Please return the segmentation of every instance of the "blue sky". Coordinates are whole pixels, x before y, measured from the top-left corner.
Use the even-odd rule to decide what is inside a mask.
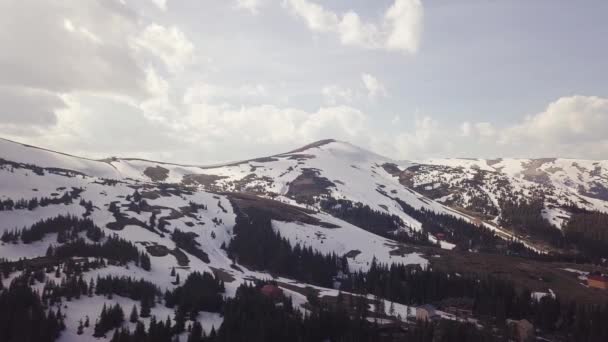
[[[0,136],[94,158],[112,155],[150,158],[182,162],[209,163],[280,152],[323,138],[339,138],[397,159],[420,159],[434,157],[534,157],[555,156],[608,159],[608,60],[606,47],[608,1],[494,1],[384,0],[372,1],[268,0],[148,0],[34,1],[0,0],[0,41],[6,52],[0,58],[0,104]]]

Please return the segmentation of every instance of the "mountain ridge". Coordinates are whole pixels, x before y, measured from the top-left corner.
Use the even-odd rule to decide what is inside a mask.
[[[211,167],[186,166],[131,159],[90,160],[0,139],[0,267],[0,295],[17,284],[26,284],[42,295],[41,299],[65,300],[61,309],[66,327],[59,342],[111,340],[90,328],[81,328],[79,322],[103,316],[98,310],[106,303],[128,307],[150,305],[121,291],[70,294],[67,298],[54,289],[74,283],[115,282],[120,289],[136,280],[158,290],[150,315],[163,318],[174,313],[171,297],[191,284],[206,278],[222,296],[216,302],[229,301],[252,282],[279,286],[297,310],[308,310],[319,302],[334,303],[342,295],[370,302],[368,313],[391,324],[404,325],[417,313],[410,299],[394,296],[404,291],[384,292],[384,285],[365,289],[365,278],[379,272],[386,276],[400,274],[407,278],[395,281],[396,285],[417,277],[438,276],[447,284],[473,272],[469,286],[476,286],[478,280],[495,274],[510,274],[517,286],[548,294],[550,289],[561,295],[593,302],[598,296],[563,268],[586,274],[597,266],[563,263],[591,249],[573,240],[559,240],[561,247],[526,225],[543,222],[542,210],[567,222],[588,219],[586,212],[578,212],[567,206],[577,200],[589,206],[606,202],[577,193],[576,187],[560,187],[555,178],[547,178],[556,185],[551,187],[528,180],[505,176],[476,161],[464,165],[420,164],[393,160],[344,142],[324,140],[284,153]],[[218,328],[225,319],[219,307],[211,305],[190,314],[191,321],[201,324],[206,334]],[[516,200],[534,200],[532,207],[515,208],[533,218],[520,229],[510,220],[515,209],[502,206],[502,194],[517,194]],[[568,169],[603,180],[603,165],[598,172],[583,164]],[[539,232],[563,239],[565,234],[556,227],[542,226]],[[137,323],[125,322],[122,327],[134,331],[139,322],[150,329],[152,318],[144,317]],[[586,258],[600,261],[605,249],[600,246],[598,254],[582,254]],[[466,323],[466,319],[438,310],[440,316]],[[543,163],[534,170],[556,171],[553,164]],[[178,325],[181,319],[177,313],[168,323]],[[392,300],[370,299],[371,294]],[[535,172],[533,179],[547,179]],[[428,299],[416,299],[422,305]]]

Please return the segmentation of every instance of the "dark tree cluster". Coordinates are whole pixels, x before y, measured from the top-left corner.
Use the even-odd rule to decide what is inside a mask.
[[[124,327],[119,329],[115,329],[110,342],[171,342],[175,341],[174,336],[174,328],[169,317],[167,317],[166,321],[157,321],[156,317],[152,316],[150,320],[150,324],[147,331],[143,323],[138,321],[133,332]]]
[[[427,233],[435,235],[440,233],[444,235],[445,240],[456,245],[456,249],[465,250],[473,249],[490,253],[505,253],[511,255],[530,257],[542,257],[536,252],[526,247],[522,244],[514,241],[509,242],[505,241],[488,228],[475,224],[469,222],[463,219],[444,214],[438,214],[424,208],[416,209],[399,199],[394,199],[399,203],[405,213],[418,221],[422,223],[422,230]]]
[[[28,244],[33,242],[42,240],[46,234],[57,233],[57,242],[61,243],[78,238],[81,232],[86,232],[86,236],[95,241],[99,241],[103,236],[102,230],[98,227],[89,219],[84,219],[70,215],[64,216],[60,215],[55,217],[39,221],[35,223],[30,227],[19,230],[5,231],[0,239],[4,242],[16,242],[20,237],[22,242]]]
[[[51,205],[65,204],[65,205],[73,203],[73,200],[77,199],[83,190],[79,188],[73,188],[73,190],[65,192],[61,197],[51,197],[53,198],[44,197],[38,198],[36,197],[28,200],[24,199],[20,199],[16,201],[9,199],[4,200],[0,201],[0,211],[6,210],[8,211],[13,210],[17,210],[26,209],[31,211],[39,207],[45,207]]]
[[[336,199],[329,197],[320,202],[321,209],[343,220],[373,233],[384,236],[405,226],[401,219],[397,215],[392,215],[372,209],[367,205],[360,203],[353,203],[352,201],[341,199]]]
[[[141,307],[152,307],[155,305],[156,299],[161,294],[159,288],[150,282],[143,279],[137,280],[130,277],[120,276],[122,277],[109,275],[105,277],[97,277],[95,284],[95,293],[98,295],[104,295],[108,296],[113,295],[117,295],[139,301],[141,302]]]
[[[328,287],[332,287],[332,278],[337,275],[340,270],[347,272],[347,263],[341,258],[334,254],[324,255],[314,250],[310,247],[303,247],[298,244],[292,247],[291,243],[272,228],[271,221],[267,214],[261,210],[251,208],[246,215],[241,213],[237,215],[234,231],[236,235],[231,241],[227,249],[230,257],[238,262],[261,270],[265,270],[308,283]]]
[[[145,252],[140,252],[134,244],[117,236],[110,236],[102,243],[89,243],[81,238],[68,242],[62,245],[49,247],[47,251],[47,256],[59,258],[82,257],[87,257],[104,258],[118,262],[121,264],[125,264],[131,261],[145,270],[150,270],[151,264],[149,255]]]
[[[89,200],[89,201],[84,200],[86,199],[81,199],[80,203],[79,204],[83,207],[85,208],[85,212],[83,215],[85,218],[90,216],[93,211],[94,207],[93,202]]]
[[[548,296],[543,297],[538,301],[531,300],[530,290],[517,290],[510,281],[494,277],[478,277],[474,275],[459,275],[438,271],[422,270],[400,265],[385,266],[373,262],[368,272],[353,274],[347,284],[353,284],[347,290],[362,293],[370,293],[397,302],[409,305],[416,305],[424,303],[440,303],[448,299],[469,299],[474,316],[504,328],[504,323],[507,318],[516,319],[527,319],[546,333],[556,333],[573,341],[607,341],[608,337],[608,304],[598,305],[579,304],[572,302],[567,305],[562,304],[559,298]]]
[[[0,168],[9,170],[10,172],[14,172],[14,169],[26,169],[31,171],[35,174],[41,176],[45,175],[45,171],[49,173],[68,177],[72,177],[79,176],[84,177],[85,175],[77,171],[70,170],[58,168],[54,168],[50,167],[46,168],[31,164],[14,162],[10,161],[0,158]]]
[[[182,286],[177,287],[172,291],[167,290],[164,296],[165,304],[167,307],[176,309],[176,326],[183,328],[185,319],[195,320],[200,311],[217,312],[221,311],[224,301],[222,295],[225,290],[223,282],[209,273],[203,273],[193,272],[188,277]]]
[[[60,310],[46,309],[43,305],[38,295],[25,283],[19,279],[13,281],[8,289],[0,291],[0,341],[39,342],[53,342],[58,338],[61,332],[65,327],[63,320],[63,315]]]
[[[580,250],[594,260],[597,261],[602,258],[608,257],[608,214],[596,211],[590,211],[574,207],[570,208],[572,214],[564,229],[565,237],[567,242],[575,245]]]
[[[360,293],[368,293],[400,303],[408,305],[415,305],[438,302],[448,298],[472,298],[473,311],[477,316],[496,317],[500,322],[507,318],[519,318],[524,317],[530,313],[530,292],[525,291],[517,292],[513,284],[504,280],[492,277],[479,278],[472,276],[458,276],[452,273],[429,270],[394,264],[390,266],[379,264],[374,260],[371,265],[369,271],[350,274],[351,280],[345,284],[351,284],[352,288],[344,288]]]
[[[198,258],[202,261],[206,263],[210,262],[208,255],[200,248],[200,244],[196,240],[197,234],[193,232],[184,232],[176,228],[171,235],[172,239],[178,247],[193,255]]]
[[[220,342],[237,341],[340,341],[348,342],[385,341],[426,341],[430,342],[443,341],[491,341],[489,334],[478,330],[474,325],[455,322],[425,325],[421,324],[404,331],[396,333],[383,329],[369,316],[368,303],[365,297],[358,296],[349,300],[338,299],[336,303],[332,305],[320,302],[314,304],[309,313],[304,315],[295,309],[289,299],[284,298],[278,303],[260,294],[259,287],[243,284],[237,291],[235,298],[226,300],[224,320],[215,337],[211,336],[193,341],[216,341]]]
[[[524,200],[515,200],[503,201],[500,203],[501,211],[500,225],[512,228],[521,233],[545,240],[557,247],[564,247],[564,240],[561,231],[549,223],[542,215],[542,211],[544,207],[544,202],[541,198],[528,201]]]
[[[199,210],[207,210],[207,206],[206,204],[202,204],[191,201],[189,201],[189,207],[191,212],[195,212]]]
[[[92,284],[88,284],[83,279],[81,275],[78,276],[72,275],[71,276],[67,276],[61,279],[60,283],[58,285],[53,279],[47,279],[44,286],[42,294],[42,301],[51,305],[62,302],[63,298],[70,302],[73,298],[78,299],[82,296],[92,295]]]
[[[107,332],[111,330],[119,327],[123,324],[125,317],[124,312],[122,308],[118,303],[113,306],[107,307],[105,303],[97,321],[94,327],[94,337],[101,337],[105,336]]]

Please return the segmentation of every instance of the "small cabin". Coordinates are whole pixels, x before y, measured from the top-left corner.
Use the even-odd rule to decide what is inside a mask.
[[[431,321],[435,320],[439,318],[439,316],[436,311],[435,307],[429,304],[425,304],[416,308],[416,319],[422,321]]]
[[[589,275],[587,278],[587,283],[589,287],[594,288],[606,290],[608,289],[608,277],[600,274],[592,274],[594,275]]]
[[[282,297],[283,293],[283,292],[278,286],[270,284],[267,284],[262,287],[260,291],[264,295],[274,300],[275,299]]]
[[[506,323],[507,327],[507,333],[509,338],[514,341],[519,342],[532,342],[536,340],[535,335],[535,330],[533,325],[529,321],[525,319],[519,320],[515,320],[507,319]]]

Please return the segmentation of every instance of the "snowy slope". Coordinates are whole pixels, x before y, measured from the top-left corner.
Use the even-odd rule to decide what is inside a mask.
[[[134,243],[141,252],[148,252],[151,246],[162,246],[170,251],[178,247],[169,234],[159,232],[157,224],[149,227],[154,212],[156,222],[165,219],[167,231],[179,230],[196,234],[194,238],[200,249],[208,255],[208,263],[182,249],[188,260],[188,266],[183,266],[173,254],[151,257],[151,268],[148,272],[132,263],[125,266],[111,265],[84,273],[84,281],[106,275],[122,275],[145,279],[155,284],[163,291],[176,286],[170,272],[174,268],[183,280],[191,272],[220,272],[232,280],[226,281],[226,295],[232,296],[239,285],[248,280],[273,278],[270,274],[251,270],[241,265],[235,266],[221,247],[232,239],[236,215],[230,199],[227,195],[207,190],[230,190],[231,180],[236,181],[253,166],[258,168],[260,176],[274,177],[278,180],[264,190],[268,192],[276,191],[282,201],[302,205],[286,197],[290,184],[304,167],[291,154],[277,157],[270,163],[252,161],[236,165],[206,168],[132,160],[95,161],[19,144],[0,139],[0,201],[42,199],[59,199],[71,191],[78,190],[75,198],[66,203],[53,203],[33,208],[15,208],[11,210],[0,210],[0,234],[28,227],[41,220],[63,215],[83,216],[87,211],[81,201],[93,203],[93,208],[88,217],[109,236],[115,235]],[[294,243],[312,247],[322,253],[343,255],[353,251],[359,251],[349,258],[349,266],[354,270],[366,270],[374,258],[383,263],[415,264],[425,266],[428,262],[419,253],[399,251],[401,244],[375,235],[322,212],[316,212],[311,216],[336,227],[331,229],[301,222],[273,220],[273,228]],[[342,183],[332,189],[332,196],[350,196],[359,201],[377,201],[376,208],[382,203],[395,208],[395,202],[374,191],[379,184],[386,184],[385,191],[400,191],[421,205],[428,205],[411,192],[400,189],[400,185],[377,164],[386,161],[372,153],[361,156],[355,147],[343,143],[329,148],[316,151],[317,155],[306,168],[328,168],[322,175],[331,179],[343,179]],[[112,299],[95,296],[72,299],[63,309],[66,313],[66,331],[61,335],[60,341],[101,340],[92,338],[92,326],[81,336],[75,334],[78,322],[88,316],[93,320],[97,317],[104,303],[119,303],[128,311],[136,302],[116,295]],[[6,261],[44,257],[50,245],[58,246],[56,232],[44,236],[42,240],[26,244],[21,241],[0,243],[0,257]],[[185,176],[203,174],[227,176],[220,183],[208,185],[185,181]],[[221,324],[221,317],[214,313],[200,313],[199,318],[207,332]],[[145,173],[147,168],[167,168],[169,172],[163,182],[153,181]],[[172,311],[158,304],[151,312],[162,320],[172,315]],[[148,206],[140,210],[132,209],[136,192],[144,198]],[[115,205],[128,222],[121,226],[110,210],[111,205]],[[295,292],[286,291],[298,304],[304,304],[307,300]],[[359,181],[371,174],[379,183],[364,184]],[[282,283],[298,286],[309,286],[289,279],[279,278]],[[2,281],[6,287],[18,274],[13,273]],[[192,211],[187,209],[192,202],[205,207]],[[337,161],[347,157],[349,165],[343,168]],[[293,174],[280,174],[293,167]],[[323,167],[332,160],[336,164]],[[124,323],[132,328],[133,323]],[[40,289],[42,284],[35,284]]]

